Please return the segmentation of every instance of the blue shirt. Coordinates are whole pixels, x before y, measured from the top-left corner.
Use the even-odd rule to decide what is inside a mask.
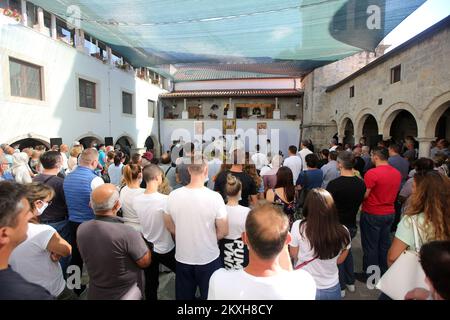
[[[323,173],[323,181],[322,186],[325,190],[326,189],[330,181],[334,180],[340,176],[340,173],[337,167],[337,161],[333,160],[331,160],[325,165],[321,168],[321,169]]]
[[[322,170],[318,169],[309,169],[309,170],[301,172],[298,177],[296,184],[297,185],[301,185],[302,187],[307,189],[320,188],[322,187],[323,179],[323,174]],[[306,177],[306,185],[305,182],[305,175]]]
[[[104,167],[105,165],[105,159],[106,155],[104,151],[102,150],[99,151],[99,156],[98,160],[101,166]]]
[[[402,184],[401,182],[402,186],[406,181],[408,179],[409,167],[410,164],[408,160],[404,158],[399,155],[397,155],[389,157],[388,162],[390,165],[399,171],[402,177]]]
[[[0,176],[0,181],[4,181],[6,180],[10,181],[14,180],[14,178],[10,172],[4,172],[3,175]]]

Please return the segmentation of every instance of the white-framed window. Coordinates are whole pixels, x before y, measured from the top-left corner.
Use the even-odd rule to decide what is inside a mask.
[[[92,109],[96,109],[97,107],[96,96],[96,89],[97,83],[82,78],[78,78],[79,103],[79,107],[84,108]]]
[[[9,66],[10,84],[11,96],[37,100],[44,101],[43,75],[43,67],[21,60],[15,58],[9,57]]]
[[[100,80],[93,78],[88,75],[75,73],[75,81],[76,109],[82,111],[97,112],[95,113],[101,112],[101,94],[100,87],[101,85]]]
[[[128,115],[133,115],[133,94],[129,92],[123,91],[122,92],[122,113]]]
[[[150,118],[154,118],[155,116],[155,110],[156,102],[152,100],[148,100],[148,117]]]

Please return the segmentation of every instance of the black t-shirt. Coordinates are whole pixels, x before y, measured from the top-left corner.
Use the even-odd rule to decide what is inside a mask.
[[[43,174],[39,174],[33,178],[33,182],[40,182],[50,186],[54,189],[55,195],[50,205],[48,206],[40,217],[40,220],[45,223],[47,221],[62,221],[68,217],[68,209],[66,204],[64,192],[63,187],[64,179],[58,176],[47,175]]]
[[[355,161],[354,168],[355,170],[359,171],[362,177],[364,176],[364,172],[365,162],[361,157],[355,157]]]
[[[243,172],[224,171],[217,176],[214,187],[214,191],[217,191],[221,193],[222,197],[226,200],[226,195],[225,190],[227,178],[227,174],[230,173],[241,181],[242,185],[242,192],[241,196],[242,198],[239,202],[240,205],[247,207],[249,207],[249,195],[257,195],[257,187],[255,181],[247,174]]]
[[[319,168],[321,168],[328,163],[328,159],[323,159],[319,160],[317,168],[321,169]]]
[[[11,269],[11,267],[7,267],[9,268],[0,271],[0,300],[53,300],[54,298],[47,290],[40,286],[36,284],[31,283],[27,281],[19,274]]]
[[[225,239],[221,239],[219,242],[220,256],[222,260],[223,266],[228,270],[236,270],[241,269],[247,267],[249,260],[249,255],[247,246],[244,243],[241,238],[235,240]]]
[[[341,176],[329,183],[327,189],[332,195],[338,211],[340,223],[348,227],[355,228],[356,226],[356,216],[362,202],[363,202],[366,188],[363,180],[357,177],[349,177]]]

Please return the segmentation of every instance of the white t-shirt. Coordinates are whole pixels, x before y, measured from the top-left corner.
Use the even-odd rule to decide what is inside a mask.
[[[298,154],[301,158],[302,162],[302,170],[306,170],[306,159],[305,161],[306,156],[313,153],[312,151],[307,148],[304,148],[298,152]]]
[[[271,171],[273,170],[272,165],[270,164],[263,166],[260,171],[260,176],[262,177],[267,174]]]
[[[214,183],[213,178],[220,170],[222,163],[221,159],[215,158],[208,162],[208,182],[207,186],[212,190],[214,189]]]
[[[133,207],[136,213],[142,229],[142,233],[146,239],[154,244],[154,250],[156,253],[163,254],[170,252],[175,246],[174,242],[169,231],[165,227],[163,214],[167,211],[167,204],[168,196],[157,192],[150,194],[142,194],[135,197],[134,200]]]
[[[302,161],[300,157],[296,155],[294,155],[285,159],[283,165],[291,169],[291,170],[293,174],[293,182],[295,186],[295,184],[300,173],[302,168]]]
[[[318,289],[325,289],[333,287],[339,283],[339,276],[337,264],[337,260],[340,255],[340,252],[336,257],[326,260],[315,259],[301,269],[310,273],[313,277],[316,283]],[[297,266],[304,262],[314,259],[315,253],[311,248],[309,240],[301,236],[299,229],[301,220],[298,220],[293,223],[291,230],[291,234],[292,238],[290,246],[299,248]],[[346,249],[350,249],[351,245],[350,242]],[[350,233],[349,238],[350,240]]]
[[[258,152],[258,153],[253,154],[251,158],[252,162],[254,163],[257,170],[261,170],[261,168],[269,163],[266,155],[262,153]]]
[[[336,151],[336,150],[338,146],[336,145],[334,146],[333,146],[329,149],[330,153],[332,151]]]
[[[91,182],[91,190],[93,190],[99,186],[104,184],[104,180],[103,179],[99,177],[95,177]]]
[[[62,268],[58,262],[53,262],[50,257],[50,252],[46,249],[49,242],[52,237],[56,232],[54,228],[48,225],[28,223],[27,239],[14,249],[10,257],[10,264],[13,270],[20,274],[24,278],[30,282],[41,286],[48,290],[53,296],[57,297],[64,290],[66,283],[63,277]]]
[[[67,153],[61,152],[60,152],[62,159],[62,168],[64,169],[68,169],[68,158],[66,154]]]
[[[141,228],[137,214],[133,207],[134,199],[139,195],[143,194],[146,190],[141,188],[132,189],[125,185],[120,192],[120,200],[122,207],[123,219],[126,224],[132,227],[139,232],[141,232]]]
[[[229,232],[225,239],[234,240],[241,238],[242,232],[246,231],[245,230],[245,224],[247,216],[250,210],[250,208],[239,205],[233,206],[226,205],[227,215],[229,228]]]
[[[118,167],[114,164],[111,164],[108,168],[108,174],[110,178],[111,184],[118,186],[121,184],[122,175],[123,165],[121,162]]]
[[[216,219],[225,219],[227,215],[225,204],[221,195],[205,187],[193,189],[192,188],[182,187],[171,192],[168,199],[167,212],[171,217],[175,225],[176,243],[176,252],[175,257],[178,262],[191,265],[204,265],[213,261],[218,258],[220,253],[217,242],[216,230],[215,223]]]
[[[210,278],[208,296],[208,300],[315,300],[316,290],[316,285],[311,275],[302,270],[290,271],[284,271],[274,276],[268,277],[256,277],[249,274],[242,269],[238,270],[226,270],[222,268],[216,271]]]

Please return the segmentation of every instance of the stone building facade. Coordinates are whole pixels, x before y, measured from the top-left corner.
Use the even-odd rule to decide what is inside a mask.
[[[414,136],[419,142],[421,156],[429,156],[430,142],[438,138],[450,139],[450,18],[447,18],[402,45],[383,55],[362,53],[315,70],[303,79],[305,91],[303,135],[311,138],[318,145],[325,147],[332,136],[337,132],[340,142],[357,143],[363,137],[375,144],[377,139],[393,139],[399,142],[406,136]],[[365,61],[369,63],[361,68]]]

